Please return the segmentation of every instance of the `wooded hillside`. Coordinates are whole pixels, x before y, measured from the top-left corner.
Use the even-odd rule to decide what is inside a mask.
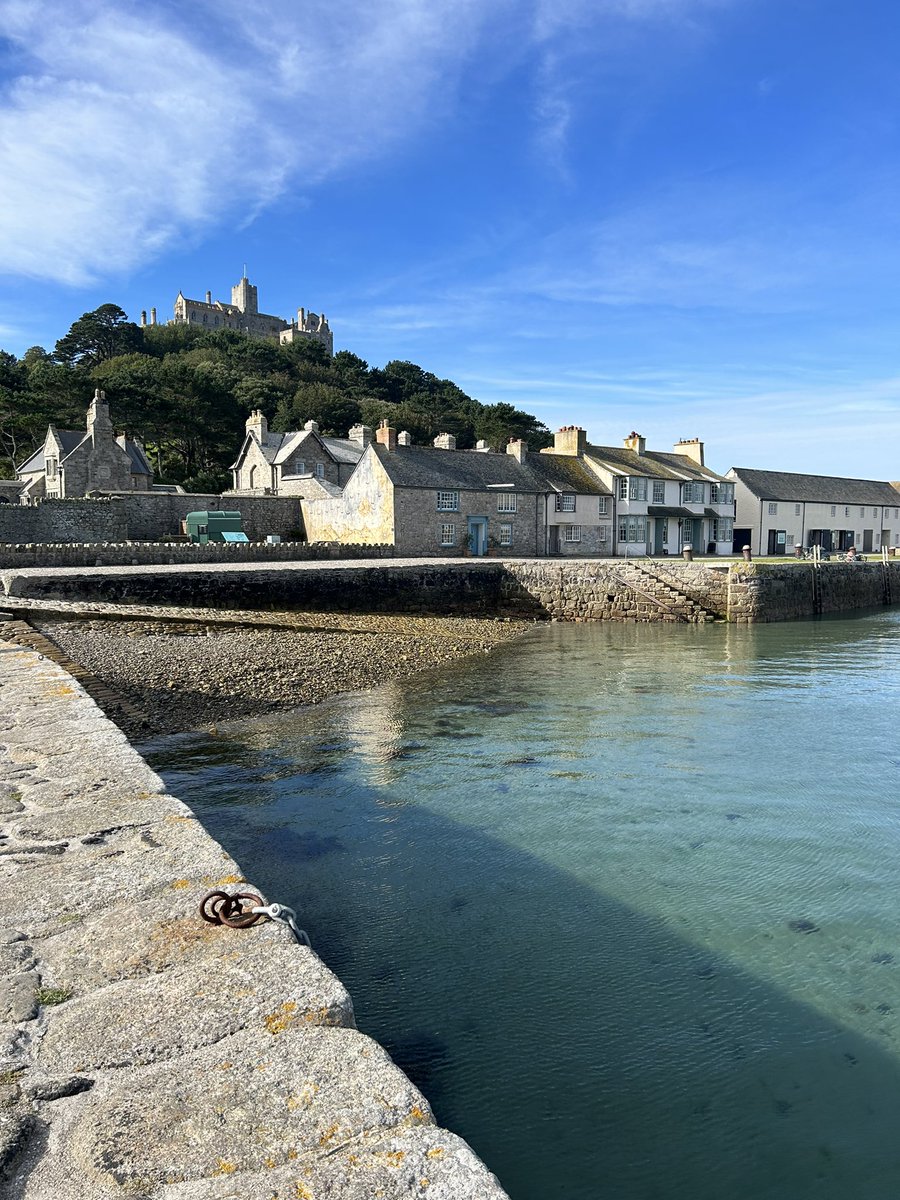
[[[318,421],[322,433],[345,436],[351,425],[361,422],[375,427],[385,417],[399,430],[409,430],[415,443],[429,443],[440,431],[455,434],[459,448],[471,448],[479,438],[500,450],[512,436],[526,438],[534,449],[550,444],[548,431],[536,418],[505,403],[485,405],[412,362],[394,360],[377,369],[347,350],[331,356],[315,341],[279,345],[226,330],[210,332],[188,325],[137,327],[117,305],[106,304],[76,321],[51,352],[34,346],[20,358],[0,350],[0,475],[7,477],[43,441],[48,423],[64,429],[84,429],[86,407],[95,386],[105,389],[115,427],[143,440],[159,482],[180,483],[189,490],[214,491],[230,485],[228,469],[240,446],[248,412],[261,408],[275,431],[298,429],[308,420]]]

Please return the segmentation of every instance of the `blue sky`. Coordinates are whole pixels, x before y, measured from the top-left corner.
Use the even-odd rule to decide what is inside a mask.
[[[135,318],[154,305],[167,320],[177,291],[227,299],[246,262],[263,310],[290,317],[299,305],[328,314],[337,344],[375,364],[409,358],[487,402],[509,401],[537,414],[550,427],[582,423],[593,441],[616,444],[634,427],[660,450],[682,437],[703,437],[710,465],[725,472],[732,465],[900,479],[900,364],[898,354],[900,254],[900,6],[890,0],[396,0],[285,4],[284,0],[109,3],[103,0],[0,0],[0,346],[19,354],[35,343],[50,348],[80,313],[112,300]]]

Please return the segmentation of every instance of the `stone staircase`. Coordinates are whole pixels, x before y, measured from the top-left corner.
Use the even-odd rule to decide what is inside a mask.
[[[644,563],[624,561],[615,564],[615,573],[621,583],[630,588],[644,599],[648,600],[676,621],[686,623],[701,623],[722,620],[719,614],[705,607],[659,570]]]

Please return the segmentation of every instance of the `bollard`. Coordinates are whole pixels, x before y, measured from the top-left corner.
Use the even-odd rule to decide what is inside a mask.
[[[685,561],[689,562],[693,560],[693,549],[691,544],[685,544],[682,549],[682,554]]]
[[[795,546],[795,557],[799,559],[803,557],[803,548],[802,543],[797,543]]]
[[[744,561],[749,562],[751,561],[751,550],[750,546],[743,546],[742,551]]]

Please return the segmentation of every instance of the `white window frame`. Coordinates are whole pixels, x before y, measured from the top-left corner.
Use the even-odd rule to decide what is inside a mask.
[[[556,512],[576,512],[576,495],[573,493],[557,493],[556,498]]]
[[[459,511],[459,490],[438,490],[436,494],[436,503],[437,511],[442,512],[454,512]]]
[[[580,543],[582,539],[582,529],[581,525],[564,525],[564,543]]]
[[[831,510],[830,515],[835,517],[836,513],[836,505],[831,505]]]
[[[628,494],[629,482],[628,477],[624,476],[619,478],[618,483],[618,498],[621,500],[628,500]]]
[[[795,516],[800,516],[802,511],[802,505],[799,503],[795,503]]]
[[[695,503],[700,504],[705,502],[705,484],[701,481],[687,481],[682,484],[682,503]]]
[[[501,547],[508,547],[512,545],[512,535],[513,527],[511,523],[505,522],[499,524],[499,543]]]
[[[443,546],[455,546],[457,541],[456,531],[456,527],[455,523],[442,523],[440,527],[439,544]]]
[[[768,516],[774,516],[778,515],[778,506],[777,502],[768,502]]]
[[[712,533],[712,540],[716,542],[733,542],[733,536],[734,518],[728,517],[719,517],[713,519],[712,524],[713,528]]]
[[[647,544],[647,517],[640,515],[621,514],[619,518],[619,541],[631,544]]]
[[[647,497],[647,479],[643,477],[629,477],[629,483],[628,498],[631,500],[646,501]]]
[[[517,513],[517,494],[504,492],[498,493],[497,502],[497,509],[498,513]]]
[[[599,500],[598,507],[598,515],[605,516],[609,514],[609,503],[610,497],[608,496],[602,495],[597,499]]]
[[[317,479],[321,480],[325,478],[325,469],[324,464],[318,462],[315,466],[315,474]]]
[[[608,545],[610,540],[611,526],[608,524],[602,524],[598,526],[598,539],[600,544]]]
[[[661,505],[665,503],[665,481],[654,480],[652,486],[652,503],[655,505]]]

